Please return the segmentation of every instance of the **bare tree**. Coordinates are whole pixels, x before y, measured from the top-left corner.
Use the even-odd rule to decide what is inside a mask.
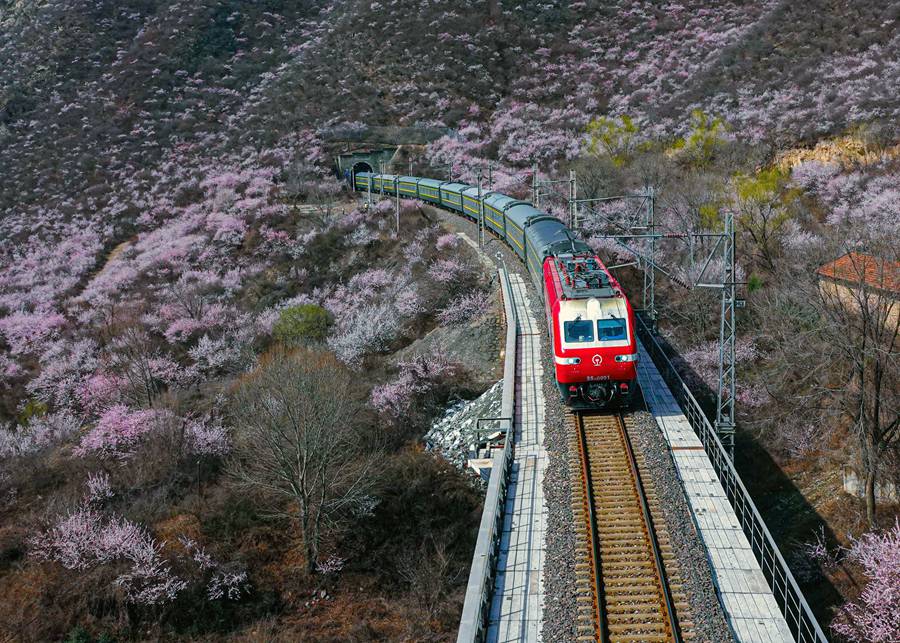
[[[170,301],[176,306],[179,312],[192,319],[198,320],[202,319],[213,300],[213,292],[220,286],[214,281],[204,283],[204,279],[196,274],[187,274],[167,286]]]
[[[258,370],[247,377],[233,397],[232,405],[235,428],[235,447],[229,470],[239,483],[291,501],[290,509],[274,513],[297,519],[304,544],[308,571],[314,572],[324,531],[337,526],[345,519],[371,511],[374,501],[371,495],[373,466],[376,455],[367,445],[359,428],[359,415],[363,407],[357,395],[358,385],[351,373],[330,354],[303,349],[290,352],[279,349],[264,357]]]
[[[884,273],[891,270],[892,262],[856,254],[848,254],[852,269],[861,278],[832,287],[828,283],[819,288],[819,300],[823,323],[821,332],[826,341],[834,346],[840,358],[838,362],[845,376],[843,407],[852,424],[852,429],[857,439],[865,472],[866,517],[870,527],[875,527],[875,483],[886,452],[895,446],[900,428],[900,393],[897,386],[900,381],[900,306],[895,293],[888,293],[870,283],[867,273],[883,286],[891,278]]]
[[[435,541],[432,535],[428,541],[423,541],[418,550],[410,550],[399,562],[398,571],[402,579],[408,584],[411,595],[414,599],[416,608],[426,615],[426,621],[430,621],[436,617],[440,610],[446,603],[446,598],[463,571],[455,566],[451,555],[447,550],[446,543]]]
[[[621,171],[608,158],[585,155],[572,166],[576,172],[578,183],[578,197],[582,199],[591,199],[621,194],[627,190],[622,184]]]
[[[124,395],[135,404],[153,407],[165,388],[156,367],[159,356],[159,352],[155,343],[146,331],[136,324],[130,324],[122,327],[118,336],[112,340],[109,362],[110,368],[128,382]]]

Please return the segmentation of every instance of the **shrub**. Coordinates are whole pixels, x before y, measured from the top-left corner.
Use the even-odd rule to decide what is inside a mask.
[[[140,526],[120,516],[106,516],[91,506],[83,504],[66,515],[59,516],[58,521],[47,530],[35,536],[31,541],[32,555],[39,560],[57,562],[70,571],[82,571],[110,563],[122,563],[127,567],[113,582],[120,589],[129,603],[152,606],[172,601],[188,584],[173,574],[170,567],[161,556],[162,545]]]
[[[30,423],[15,430],[0,429],[0,458],[23,455],[36,452],[44,448],[54,446],[62,442],[77,432],[81,427],[81,421],[68,408],[39,417],[32,417]]]
[[[430,406],[431,399],[444,383],[458,372],[456,366],[447,360],[439,351],[427,354],[419,355],[398,364],[399,374],[393,381],[373,387],[370,398],[370,405],[380,413],[396,420],[409,417],[415,409],[419,411],[427,410]]]
[[[385,458],[379,478],[379,504],[364,529],[354,530],[348,537],[347,550],[364,547],[365,555],[351,557],[348,566],[375,565],[385,581],[406,584],[403,573],[404,562],[411,552],[418,553],[422,542],[443,546],[461,572],[458,581],[464,579],[477,531],[481,500],[479,491],[470,484],[468,478],[447,462],[428,453],[412,449]]]
[[[23,408],[19,415],[19,423],[24,426],[27,426],[32,418],[36,416],[40,417],[46,414],[48,409],[47,404],[35,398],[30,398]]]
[[[64,643],[114,643],[114,639],[107,633],[101,633],[95,639],[87,630],[80,626],[79,626],[70,631]]]
[[[123,405],[115,405],[106,410],[101,416],[95,427],[85,435],[74,453],[80,457],[92,454],[124,460],[131,456],[146,434],[155,429],[158,423],[172,417],[170,411],[144,410],[133,410]]]
[[[491,293],[479,290],[457,296],[437,315],[442,325],[459,325],[464,324],[487,313],[490,309],[493,300]]]
[[[292,345],[323,341],[327,334],[328,326],[330,322],[328,312],[321,307],[314,304],[305,304],[291,307],[282,310],[277,321],[273,327],[273,336],[276,340],[285,344]]]
[[[849,641],[856,643],[864,641],[878,643],[898,640],[900,636],[900,595],[897,590],[900,585],[900,520],[892,528],[881,533],[871,532],[852,542],[846,558],[862,567],[867,581],[857,600],[849,602],[840,609],[832,629]]]

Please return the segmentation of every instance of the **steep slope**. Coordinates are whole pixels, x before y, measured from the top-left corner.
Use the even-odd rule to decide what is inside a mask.
[[[752,287],[744,324],[741,403],[759,423],[779,427],[766,445],[790,466],[800,466],[826,438],[782,417],[796,394],[796,364],[769,363],[790,347],[760,332],[764,325],[806,332],[807,298],[792,309],[797,283],[814,293],[814,269],[852,244],[884,249],[898,232],[896,126],[900,111],[900,4],[873,2],[709,2],[477,0],[261,0],[1,0],[0,5],[0,343],[0,491],[0,568],[7,597],[38,587],[27,606],[53,601],[66,592],[61,573],[33,563],[28,535],[39,532],[38,507],[70,507],[102,464],[112,471],[118,509],[174,542],[182,532],[170,527],[203,500],[201,478],[214,488],[216,508],[197,533],[221,535],[223,557],[238,552],[260,568],[277,564],[253,547],[277,549],[280,564],[294,554],[273,532],[257,533],[259,517],[227,492],[221,474],[224,429],[209,415],[261,353],[271,346],[282,311],[309,305],[332,318],[324,344],[379,386],[404,367],[390,361],[389,354],[433,327],[440,312],[466,304],[450,286],[481,288],[477,272],[416,207],[403,210],[410,235],[393,240],[389,208],[357,212],[332,174],[325,138],[334,130],[379,125],[442,127],[452,131],[415,160],[425,172],[439,173],[448,161],[468,180],[484,159],[494,159],[495,187],[527,195],[532,162],[551,177],[577,166],[582,194],[657,187],[659,229],[677,232],[719,230],[723,207],[740,208],[741,274]],[[193,452],[136,471],[73,454],[83,437],[107,426],[136,433],[143,420],[160,417],[208,441],[202,476]],[[710,300],[660,285],[660,299],[676,322],[669,328],[708,382],[715,370]],[[268,569],[249,569],[264,585],[245,614],[222,616],[221,632],[272,611],[295,618],[304,601],[276,586]],[[588,123],[607,115],[614,135],[621,135],[624,114],[635,118],[634,155],[585,151]],[[463,483],[414,454],[391,462],[399,479],[407,466],[429,482],[448,480],[461,502],[459,523],[473,500]],[[839,418],[816,416],[834,446],[829,466],[840,466],[850,443]],[[369,606],[380,635],[445,636],[453,615],[441,614],[437,633],[410,632]],[[697,247],[662,246],[659,256],[685,274]],[[429,380],[426,400],[406,396],[403,409],[428,408],[454,388]],[[374,423],[400,445],[415,426],[379,416]],[[121,616],[109,595],[92,606],[92,623],[108,624]],[[375,516],[385,524],[401,514],[408,490],[392,487],[388,513]],[[794,149],[839,136],[836,155]],[[168,615],[164,627],[184,627],[192,613]],[[110,589],[110,579],[98,571],[85,587]],[[77,624],[72,605],[54,628]],[[409,393],[410,384],[399,375],[388,390]],[[392,587],[409,571],[394,559]],[[822,387],[841,375],[822,366]],[[793,373],[778,390],[769,384],[781,372]],[[436,530],[466,538],[435,517]],[[598,237],[592,241],[605,251],[620,252]]]

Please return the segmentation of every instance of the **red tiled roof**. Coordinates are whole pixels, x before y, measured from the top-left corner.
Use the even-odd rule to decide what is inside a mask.
[[[822,277],[846,282],[857,283],[863,282],[870,287],[889,292],[900,294],[900,262],[891,261],[857,252],[851,252],[819,268],[816,272]]]

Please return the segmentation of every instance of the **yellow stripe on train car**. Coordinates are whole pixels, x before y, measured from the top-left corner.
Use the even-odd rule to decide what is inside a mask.
[[[502,229],[502,224],[493,218],[486,214],[485,215],[485,219],[495,224],[497,227]],[[464,210],[465,209],[471,212],[476,215],[480,215],[480,210],[472,208],[468,206],[464,206]]]
[[[521,243],[510,234],[507,234],[507,238],[512,240],[519,248],[521,250],[524,252],[524,248]]]
[[[486,205],[485,207],[489,210],[493,212],[497,215],[502,219],[505,218],[503,212],[500,211],[490,206]],[[498,223],[499,224],[497,225],[502,227],[502,224]]]

